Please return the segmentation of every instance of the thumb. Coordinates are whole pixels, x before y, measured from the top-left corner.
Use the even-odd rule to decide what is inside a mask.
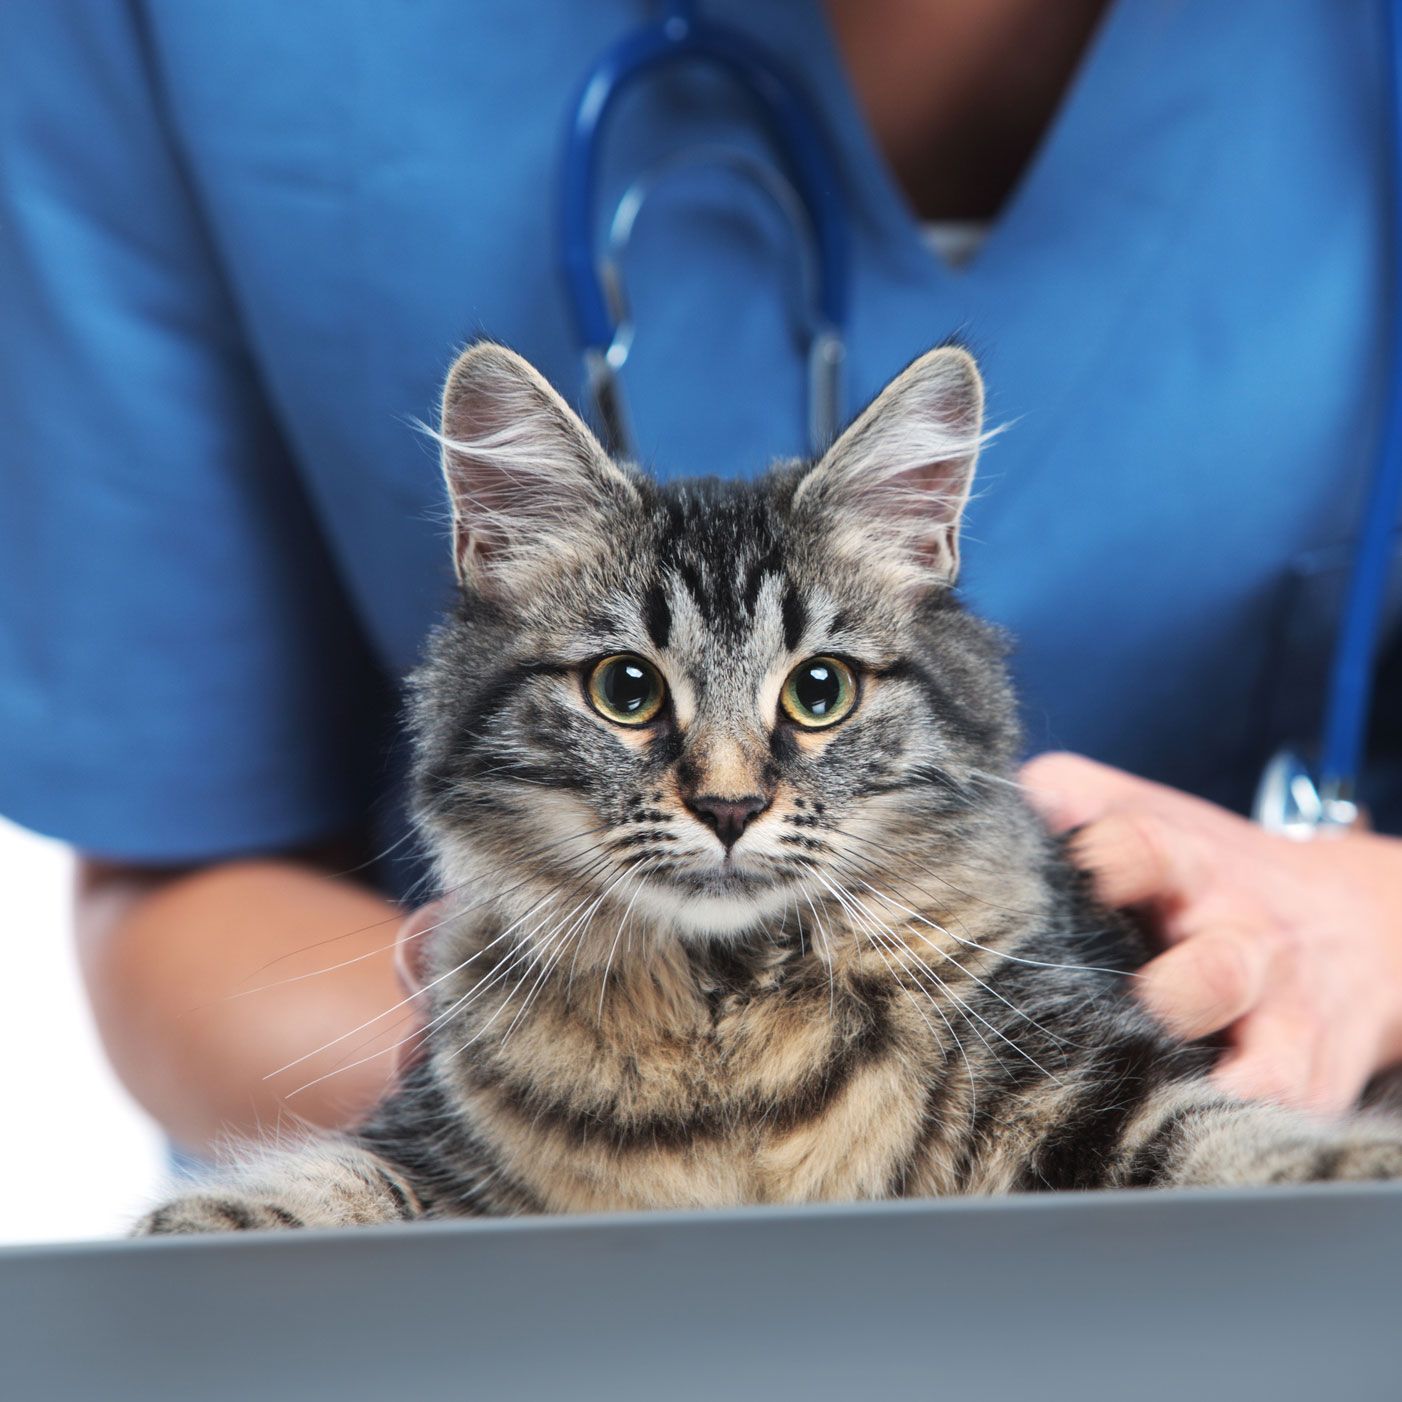
[[[426,955],[427,936],[443,922],[447,913],[447,901],[438,901],[419,908],[410,913],[400,927],[394,949],[395,972],[404,991],[406,1004],[415,1028],[398,1042],[396,1050],[396,1075],[402,1077],[427,1056],[427,1042],[422,1030],[427,1017],[426,1000],[420,997],[429,985],[429,967]]]
[[[422,992],[428,981],[428,967],[426,954],[427,936],[440,925],[447,912],[447,902],[441,900],[420,907],[411,912],[400,926],[396,939],[394,954],[395,971],[406,995],[415,995]]]
[[[1184,1040],[1192,1040],[1226,1029],[1258,1004],[1265,986],[1270,953],[1248,928],[1221,924],[1182,941],[1144,966],[1136,993],[1144,1005],[1167,1029]]]

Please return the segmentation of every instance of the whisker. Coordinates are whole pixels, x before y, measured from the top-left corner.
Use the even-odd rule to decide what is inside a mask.
[[[912,972],[902,956],[900,942],[894,938],[894,933],[882,922],[876,921],[863,906],[859,912],[854,896],[843,888],[833,891],[843,906],[865,931],[869,940],[874,941],[880,935],[887,949],[900,960],[907,973]],[[999,1065],[1003,1064],[976,1026],[969,1022],[966,1008],[942,980],[927,967],[926,971],[944,994],[961,1014],[989,1053]],[[931,998],[930,1003],[943,1015],[943,1011]],[[909,956],[911,952],[906,946],[903,952]],[[887,941],[884,936],[892,936]]]
[[[264,1079],[270,1079],[324,1052],[407,1006],[434,987],[457,974],[510,935],[543,906],[554,903],[558,898],[558,893],[549,893],[534,903],[515,921],[486,944],[462,961],[411,992],[407,996],[348,1031],[269,1073]],[[581,879],[586,878],[605,863],[606,858],[594,857],[581,874]],[[464,912],[458,911],[446,919],[454,920]],[[351,1069],[347,1066],[337,1070]]]
[[[966,935],[960,935],[930,920],[920,913],[891,898],[882,896],[888,903],[895,906],[911,917],[930,927],[967,946],[1014,962],[1036,967],[1084,973],[1097,973],[1126,978],[1143,976],[1138,972],[1082,963],[1071,964],[1040,960],[1014,954],[986,946]],[[909,881],[911,887],[927,895],[931,893],[914,881]]]
[[[620,882],[634,874],[630,869],[619,873],[597,896],[584,913],[555,941],[558,948],[552,947],[551,957],[542,967],[536,981],[500,1042],[504,1046],[511,1032],[533,1003],[549,972],[555,965],[577,930],[585,929],[608,895]]]
[[[288,959],[391,923],[402,923],[407,915],[403,909],[395,909],[384,918],[294,949],[286,951],[250,971],[241,982],[246,981]],[[239,998],[348,966],[394,947],[397,941],[327,968],[226,995],[214,1003]],[[533,861],[559,846],[588,838],[608,829],[610,824],[599,825],[555,840],[520,855],[520,861]],[[512,893],[538,879],[533,875],[502,891],[495,891],[470,905],[458,908],[457,913],[464,914]],[[438,899],[448,899],[469,883],[464,881],[439,892]],[[211,1003],[198,1006],[206,1007],[215,1005]]]
[[[950,951],[943,949],[918,930],[911,929],[910,933],[1022,1019],[1051,1039],[1072,1047],[1076,1045],[1045,1027],[972,970],[957,960]],[[971,944],[971,941],[962,940],[944,927],[909,910],[862,878],[857,878],[877,899],[906,913],[962,944]],[[1004,952],[988,950],[997,953]]]
[[[833,954],[833,944],[830,933],[822,922],[811,896],[805,890],[804,895],[814,916],[815,931],[822,936],[823,949],[818,952],[827,969],[830,995],[829,1017],[835,1016],[835,978]]]
[[[500,967],[491,974],[488,979],[470,990],[421,1028],[411,1033],[393,1046],[335,1068],[299,1086],[287,1094],[289,1098],[302,1092],[330,1078],[392,1052],[414,1040],[415,1036],[425,1041],[432,1030],[463,1010],[497,983],[503,981],[508,973],[525,958],[532,947],[527,943],[518,942],[517,948]],[[534,905],[523,917],[465,960],[402,1001],[407,1003],[433,985],[461,971],[496,944],[505,938],[531,914],[543,904],[554,902],[559,897],[557,892]],[[527,942],[546,921],[542,920],[524,937]],[[357,1028],[335,1040],[340,1040],[362,1029]],[[289,1068],[308,1058],[303,1057],[288,1064]],[[361,1027],[366,1026],[379,1019],[375,1017]],[[574,908],[577,909],[587,903],[587,899]],[[326,1046],[335,1045],[334,1040]],[[564,919],[570,918],[567,913]],[[308,1055],[318,1054],[314,1052]]]
[[[925,966],[926,973],[935,981],[945,995],[958,1008],[981,1023],[1012,1050],[1024,1059],[1043,1075],[1058,1085],[1063,1085],[1060,1079],[1044,1067],[1021,1046],[985,1017],[975,1008],[962,999],[932,970]]]
[[[615,935],[608,954],[601,979],[596,1021],[601,1027],[603,1020],[603,1009],[607,991],[609,974],[613,958],[625,923],[637,896],[643,888],[641,879],[638,886]]]
[[[965,1047],[945,1012],[929,994],[922,989],[926,1001],[943,1022],[963,1061],[970,1094],[970,1116],[977,1113],[977,1078]],[[895,970],[891,959],[871,933],[867,932],[866,936],[868,943],[888,969],[897,985],[909,1000],[929,1029],[935,1045],[940,1047],[940,1039],[933,1026],[924,1015],[913,994]],[[998,1059],[985,1042],[988,1053]]]
[[[410,828],[383,850],[366,858],[357,864],[331,873],[334,879],[343,879],[360,873],[375,866],[389,857],[408,842],[418,839],[419,835],[414,829]]]
[[[935,880],[961,898],[997,911],[1030,919],[1038,918],[1041,912],[1003,904],[961,888],[939,872],[926,868],[921,868],[922,874]],[[903,858],[893,853],[889,846],[834,825],[833,832],[845,840],[871,848],[885,866],[893,860],[909,863],[915,860],[913,856]],[[924,887],[915,887],[932,900],[940,899]],[[961,855],[961,863],[973,870],[978,870],[965,856]],[[996,877],[1002,874],[989,869],[984,874]]]
[[[421,1035],[425,1040],[431,1031],[464,1011],[482,995],[503,980],[510,971],[533,954],[537,934],[547,921],[543,919],[517,940],[517,947],[503,963],[488,979],[468,990],[422,1028]],[[562,898],[567,900],[586,887],[587,880],[606,866],[606,859],[598,858],[581,873],[580,879]],[[552,940],[565,924],[589,903],[590,898],[587,894],[570,910],[560,917],[553,928],[539,939]],[[490,948],[489,943],[479,954]],[[494,945],[502,936],[490,942]],[[510,934],[512,926],[503,934]]]
[[[990,784],[1005,786],[1019,793],[1024,793],[1028,792],[1027,786],[1020,781],[1012,779],[973,767],[967,767],[965,772],[978,781]]]

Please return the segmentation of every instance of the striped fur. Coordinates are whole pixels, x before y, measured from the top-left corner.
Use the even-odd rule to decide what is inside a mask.
[[[1149,954],[1134,926],[1096,905],[1011,783],[1019,744],[998,634],[963,611],[953,591],[958,523],[980,442],[981,387],[971,359],[949,348],[912,365],[817,465],[781,465],[756,484],[704,481],[662,487],[611,461],[534,370],[500,347],[478,346],[454,367],[443,413],[444,462],[453,498],[463,605],[438,631],[416,686],[417,816],[437,855],[449,911],[426,951],[427,1055],[357,1135],[260,1156],[148,1216],[143,1232],[239,1230],[434,1217],[1194,1184],[1402,1177],[1402,1128],[1385,1118],[1320,1125],[1271,1106],[1233,1102],[1208,1085],[1213,1047],[1175,1045],[1126,994],[1126,978]],[[585,680],[598,658],[636,653],[666,678],[668,702],[648,726],[620,727],[591,708]],[[857,708],[831,728],[807,730],[787,719],[778,698],[789,670],[817,654],[847,660],[859,680]],[[763,807],[731,848],[698,815],[702,795]]]

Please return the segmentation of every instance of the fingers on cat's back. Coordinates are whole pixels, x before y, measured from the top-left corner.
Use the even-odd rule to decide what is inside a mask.
[[[1226,1029],[1250,1011],[1261,1000],[1269,964],[1268,950],[1245,929],[1225,926],[1203,933],[1174,946],[1145,966],[1134,989],[1141,1002],[1168,1031],[1182,1040],[1193,1040]]]

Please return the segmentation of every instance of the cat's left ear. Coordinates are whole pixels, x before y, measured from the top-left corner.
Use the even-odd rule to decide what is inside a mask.
[[[814,513],[829,539],[865,562],[884,567],[903,585],[916,589],[954,582],[959,569],[959,524],[968,499],[982,439],[984,386],[974,358],[960,347],[940,347],[919,358],[891,382],[840,437],[798,485],[794,500],[795,509]]]

